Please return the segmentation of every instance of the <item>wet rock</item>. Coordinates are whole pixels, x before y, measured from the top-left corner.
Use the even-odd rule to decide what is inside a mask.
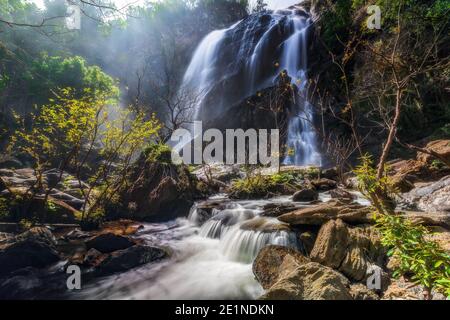
[[[356,196],[348,191],[344,189],[340,188],[337,188],[333,190],[330,190],[330,194],[331,198],[335,199],[339,199],[341,201],[347,203],[349,203],[354,202],[352,201],[356,199]]]
[[[272,232],[285,231],[287,232],[292,231],[291,230],[288,224],[282,223],[276,221],[268,220],[267,218],[257,217],[255,218],[250,220],[243,223],[240,227],[242,230],[246,230],[262,232],[270,233]]]
[[[338,272],[330,268],[314,262],[309,262],[299,266],[290,272],[284,275],[272,286],[268,289],[261,299],[266,300],[352,300],[350,289],[350,284],[347,278]]]
[[[327,191],[336,188],[337,184],[337,182],[333,180],[325,178],[320,178],[322,179],[312,180],[311,182],[314,187],[318,190],[323,191]]]
[[[226,200],[209,200],[201,202],[195,205],[195,208],[192,210],[196,210],[195,215],[195,219],[197,223],[201,225],[214,216],[214,214],[227,208],[227,203],[229,203],[229,200],[225,199]]]
[[[328,222],[322,226],[316,239],[314,247],[310,254],[311,260],[338,270],[353,280],[360,281],[366,278],[369,267],[373,264],[382,264],[385,254],[380,242],[379,237],[375,230],[372,227],[354,228],[349,227],[339,219]]]
[[[450,176],[446,176],[438,181],[419,186],[413,189],[409,192],[402,195],[402,201],[404,201],[408,207],[416,207],[421,210],[429,212],[440,212],[445,211],[450,212]]]
[[[301,209],[288,213],[282,215],[278,217],[279,220],[293,225],[321,225],[332,219],[341,219],[346,222],[354,224],[361,224],[373,222],[372,216],[373,216],[371,208],[356,204],[346,204],[338,200],[334,199],[325,203],[310,207]]]
[[[259,215],[263,216],[270,217],[277,217],[285,213],[293,211],[297,208],[298,208],[295,204],[289,203],[268,203],[270,204],[266,204],[263,208],[263,212]]]
[[[307,257],[303,256],[300,252],[288,247],[274,245],[270,245],[263,248],[259,253],[253,263],[253,273],[258,281],[264,289],[268,289],[277,282],[282,274],[293,270],[299,266],[310,261]]]
[[[302,189],[304,190],[297,191],[293,196],[292,200],[296,202],[307,202],[311,201],[318,200],[319,195],[317,191],[313,189]]]
[[[380,297],[373,291],[369,289],[364,285],[359,283],[357,284],[352,284],[350,287],[350,293],[354,300],[380,300]]]
[[[106,260],[107,255],[102,253],[99,251],[93,248],[92,248],[88,250],[84,256],[83,263],[83,265],[92,266],[98,266],[105,258]]]
[[[96,236],[93,238],[86,242],[86,248],[89,249],[93,248],[103,253],[109,253],[114,251],[121,250],[128,248],[134,245],[136,243],[129,239],[129,238],[111,233],[106,233]]]
[[[163,249],[158,247],[138,245],[136,245],[126,249],[114,252],[98,264],[96,271],[96,275],[105,275],[114,273],[119,272],[123,272],[136,267],[152,262],[160,260],[168,256],[168,252]]]
[[[44,268],[60,260],[60,256],[55,249],[53,236],[51,234],[46,228],[34,228],[18,236],[13,243],[4,245],[0,251],[0,276],[19,269],[27,267]]]

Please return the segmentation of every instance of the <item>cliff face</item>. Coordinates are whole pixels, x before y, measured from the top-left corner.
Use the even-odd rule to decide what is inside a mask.
[[[427,6],[419,1],[414,1],[402,7],[398,21],[399,2],[394,0],[388,4],[381,1],[331,0],[310,0],[301,4],[309,8],[314,24],[309,50],[309,78],[313,81],[307,93],[319,118],[323,118],[324,126],[323,131],[328,135],[341,136],[350,138],[353,134],[349,122],[354,122],[356,131],[364,141],[364,150],[376,155],[380,152],[380,143],[387,134],[387,125],[392,119],[395,102],[395,81],[392,70],[395,69],[400,78],[405,79],[404,89],[401,102],[402,110],[398,131],[399,140],[421,143],[433,139],[444,137],[449,134],[450,113],[447,102],[450,98],[448,87],[448,77],[442,77],[449,72],[448,62],[449,42],[448,34],[440,33],[441,27],[446,19],[445,10],[439,7],[439,1],[431,1]],[[368,17],[367,6],[373,4],[380,6],[382,22],[380,30],[368,30],[366,21]],[[391,157],[401,156],[403,151],[395,148]],[[393,56],[395,57],[393,67],[388,60]]]

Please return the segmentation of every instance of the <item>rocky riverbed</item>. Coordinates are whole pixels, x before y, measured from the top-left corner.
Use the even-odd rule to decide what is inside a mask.
[[[273,189],[270,194],[258,199],[236,199],[236,194],[230,198],[230,181],[246,175],[235,167],[217,167],[209,170],[208,177],[202,175],[202,169],[196,172],[199,181],[215,184],[222,193],[197,201],[185,215],[166,222],[153,223],[122,219],[103,223],[98,230],[82,231],[76,224],[63,223],[35,226],[20,233],[14,224],[2,224],[0,235],[0,299],[37,299],[41,298],[72,299],[317,299],[373,300],[382,299],[424,299],[424,289],[404,277],[399,279],[392,276],[398,262],[388,256],[373,225],[373,210],[359,192],[352,188],[352,178],[347,179],[347,184],[339,184],[332,170],[324,171],[310,177],[303,175],[303,187],[293,193],[291,188]],[[398,208],[406,218],[425,226],[434,232],[429,236],[445,249],[450,250],[449,176],[446,168],[437,169],[419,160],[391,162],[391,167],[399,185],[410,186],[396,200]],[[82,290],[68,290],[66,269],[69,265],[78,265],[82,272]],[[0,172],[8,182],[25,185],[33,179],[29,171],[8,169]],[[76,205],[73,199],[62,195],[74,194],[69,185],[62,191],[55,191],[54,196],[66,206]],[[367,288],[367,278],[375,272],[380,275],[380,286],[374,289]],[[433,299],[444,299],[443,294],[432,292]],[[290,172],[306,170],[292,167],[282,169]],[[422,175],[427,170],[433,175]]]

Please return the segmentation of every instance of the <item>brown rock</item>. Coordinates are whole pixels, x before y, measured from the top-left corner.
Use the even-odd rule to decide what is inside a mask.
[[[372,264],[382,264],[384,257],[384,251],[380,243],[377,233],[373,228],[365,227],[359,227],[351,228],[346,225],[339,219],[335,221],[330,221],[322,226],[317,237],[314,247],[310,254],[311,259],[314,261],[338,270],[350,278],[359,281],[365,279],[368,268]]]
[[[326,191],[336,188],[337,184],[337,182],[336,181],[325,178],[320,178],[322,179],[319,179],[311,181],[312,184],[317,190]]]
[[[311,207],[301,209],[288,213],[282,215],[278,217],[279,220],[293,225],[321,225],[332,219],[341,219],[347,223],[362,224],[372,222],[372,212],[371,208],[356,204],[346,204],[338,200],[334,199],[328,202]]]
[[[293,249],[282,246],[271,245],[265,247],[261,250],[253,263],[253,272],[256,278],[263,288],[268,289],[280,278],[280,274],[285,273],[294,269],[300,265],[309,262],[310,260],[297,251]]]
[[[310,262],[299,266],[283,276],[272,286],[268,290],[261,298],[264,300],[352,300],[350,289],[350,284],[347,278],[338,272],[330,268],[314,262]]]
[[[380,298],[375,292],[369,289],[365,285],[358,283],[360,284],[354,284],[350,286],[350,293],[354,300],[379,300]]]
[[[437,141],[432,141],[427,144],[425,148],[426,149],[430,150],[436,153],[448,164],[450,163],[450,140],[435,140]],[[417,160],[424,163],[430,163],[434,160],[436,159],[436,158],[428,154],[418,152],[417,156]]]

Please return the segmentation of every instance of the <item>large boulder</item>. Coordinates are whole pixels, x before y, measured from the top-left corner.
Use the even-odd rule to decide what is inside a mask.
[[[341,201],[347,203],[349,203],[354,202],[352,201],[356,199],[356,196],[350,192],[344,189],[340,188],[337,188],[333,190],[330,190],[330,194],[331,198],[335,199],[339,199]]]
[[[421,210],[429,212],[441,212],[443,211],[450,212],[450,175],[445,177],[444,177],[438,181],[420,185],[416,187],[407,193],[402,195],[401,204],[410,207],[416,207]]]
[[[136,163],[133,169],[130,180],[133,181],[131,187],[122,191],[120,202],[123,206],[119,208],[111,208],[110,212],[115,211],[116,216],[154,222],[168,221],[181,216],[187,216],[198,195],[196,187],[196,178],[192,176],[186,167],[182,165],[176,166],[170,163],[161,162],[150,162],[144,153]]]
[[[356,204],[346,204],[336,199],[334,199],[325,203],[314,206],[296,210],[282,215],[278,217],[279,220],[293,225],[321,225],[332,219],[341,219],[346,222],[354,224],[361,224],[373,222],[372,216],[373,216],[371,208]]]
[[[317,190],[323,191],[327,191],[333,189],[337,187],[337,182],[333,180],[325,178],[321,178],[321,179],[312,180],[311,183]]]
[[[318,192],[315,190],[311,188],[312,189],[303,189],[299,191],[296,192],[293,196],[292,200],[296,202],[308,202],[318,200],[319,196]]]
[[[49,230],[44,228],[34,228],[20,235],[12,242],[2,246],[0,250],[0,277],[5,275],[13,271],[26,267],[43,268],[55,263],[60,260],[60,256],[55,249],[53,236]]]
[[[259,215],[263,216],[272,217],[277,217],[285,213],[293,211],[299,207],[295,204],[291,203],[271,203],[264,205],[263,210],[263,212]]]
[[[266,300],[353,300],[352,296],[350,292],[350,283],[348,279],[340,273],[330,268],[314,262],[309,262],[298,266],[291,271],[282,275],[276,283],[268,289],[261,299]]]
[[[126,249],[114,252],[100,262],[97,266],[96,271],[97,275],[106,275],[118,272],[122,272],[148,263],[160,260],[168,256],[167,251],[159,247],[139,245],[136,245]]]
[[[378,233],[371,227],[348,227],[341,219],[330,221],[323,225],[320,230],[313,248],[310,254],[310,258],[314,261],[338,270],[350,278],[357,281],[361,281],[366,278],[368,269],[374,264],[383,265],[385,253],[380,241]]]
[[[89,249],[93,248],[103,253],[109,253],[114,251],[121,250],[128,248],[136,244],[135,242],[126,237],[112,233],[104,233],[94,237],[86,242],[86,247],[89,251]]]
[[[258,281],[264,289],[268,289],[279,280],[280,276],[287,271],[291,271],[296,267],[302,264],[309,262],[310,260],[299,252],[291,248],[285,247],[283,246],[271,245],[263,248],[259,253],[253,263],[253,273]]]

